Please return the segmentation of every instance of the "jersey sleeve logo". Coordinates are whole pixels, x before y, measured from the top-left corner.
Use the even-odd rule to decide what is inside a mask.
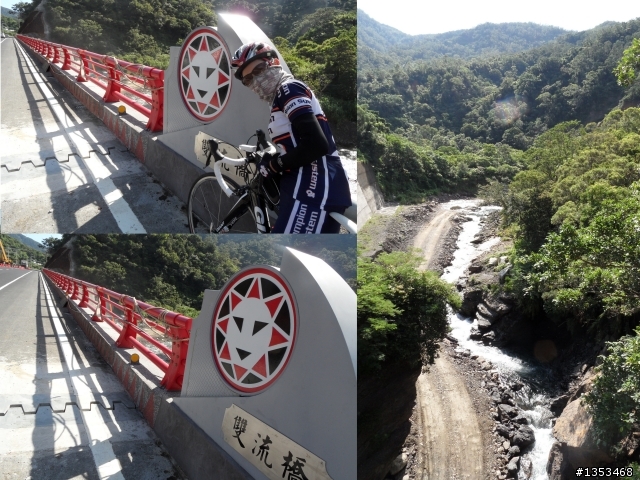
[[[295,111],[300,108],[304,108],[306,107],[311,108],[312,103],[310,98],[304,97],[298,97],[293,99],[286,103],[284,108],[284,112],[288,117]]]

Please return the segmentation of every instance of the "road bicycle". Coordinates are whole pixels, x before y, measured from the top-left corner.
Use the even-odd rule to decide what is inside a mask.
[[[191,233],[205,232],[210,233],[270,233],[277,218],[280,193],[277,183],[272,177],[265,180],[258,172],[257,166],[265,153],[274,154],[276,149],[267,139],[262,129],[250,138],[256,137],[256,145],[243,144],[236,147],[200,131],[195,140],[195,148],[198,159],[208,168],[214,158],[213,168],[214,172],[205,174],[196,181],[190,190],[187,207],[189,226]],[[356,233],[357,229],[355,218],[355,203],[344,216],[335,212],[329,213],[350,233]]]

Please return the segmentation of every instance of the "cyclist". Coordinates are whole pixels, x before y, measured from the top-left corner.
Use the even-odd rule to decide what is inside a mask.
[[[262,99],[271,105],[269,132],[278,152],[274,155],[265,155],[258,168],[265,179],[281,174],[280,185],[280,212],[272,233],[339,233],[340,224],[326,213],[335,211],[341,214],[351,204],[351,200],[347,176],[342,166],[328,122],[317,99],[308,86],[283,70],[275,50],[264,42],[252,42],[242,46],[233,54],[232,63],[236,77]]]

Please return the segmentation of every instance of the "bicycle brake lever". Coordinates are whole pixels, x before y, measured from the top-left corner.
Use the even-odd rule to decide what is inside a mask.
[[[269,148],[269,144],[266,140],[266,136],[264,132],[260,129],[259,128],[256,132],[257,140],[257,144],[261,146],[264,150],[265,149]]]
[[[215,140],[211,139],[208,140],[209,151],[208,152],[205,166],[209,166],[211,161],[211,156],[213,156],[216,161],[220,160],[224,157],[219,153],[218,148],[218,144]]]

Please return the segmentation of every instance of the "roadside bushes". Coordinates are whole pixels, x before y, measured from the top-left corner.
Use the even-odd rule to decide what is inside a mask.
[[[357,275],[358,297],[357,323],[358,327],[358,368],[360,372],[373,375],[382,368],[383,364],[404,364],[410,367],[433,363],[438,349],[438,342],[442,340],[448,329],[447,316],[447,303],[459,309],[460,299],[452,286],[441,280],[435,272],[417,270],[421,257],[400,251],[388,254],[382,254],[374,260],[359,258]]]

